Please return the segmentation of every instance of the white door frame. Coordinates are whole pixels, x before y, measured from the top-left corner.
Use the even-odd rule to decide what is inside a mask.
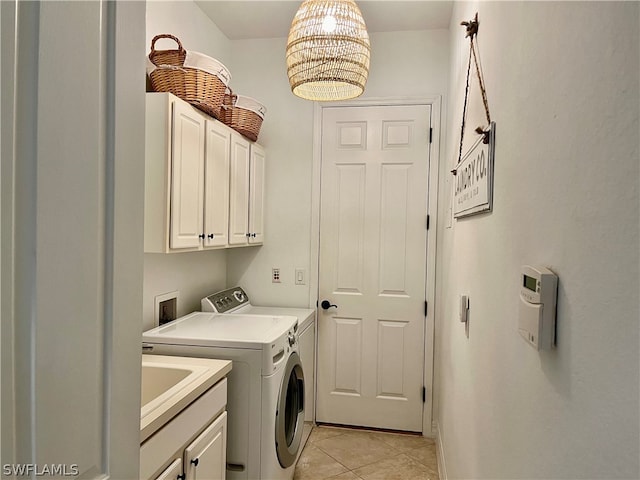
[[[96,383],[102,384],[102,424],[82,427],[82,434],[95,429],[94,444],[100,443],[102,452],[94,467],[84,457],[76,460],[92,467],[82,478],[138,478],[139,461],[140,383],[141,355],[140,322],[142,310],[143,250],[144,164],[138,160],[144,159],[144,93],[140,81],[144,74],[144,60],[138,55],[144,45],[144,26],[145,2],[106,2],[81,5],[65,4],[63,8],[74,8],[74,19],[88,20],[84,25],[64,17],[63,11],[45,1],[29,3],[15,0],[0,3],[2,28],[1,63],[2,101],[1,150],[1,247],[0,324],[2,356],[0,360],[2,464],[32,467],[44,458],[62,462],[76,459],[51,458],[52,444],[59,444],[64,438],[37,435],[55,423],[59,405],[40,391],[38,367],[50,359],[57,359],[61,350],[88,352],[98,342],[103,362],[96,368]],[[62,201],[88,202],[98,220],[86,250],[59,249],[51,255],[57,244],[45,237],[66,238],[72,221],[45,205],[42,197],[52,198],[58,190]],[[101,64],[100,84],[80,71],[87,85],[79,93],[72,82],[61,86],[58,75],[64,75],[55,59],[69,42],[100,38],[98,49],[93,42],[76,63],[90,55]],[[91,258],[100,265],[95,298],[79,298],[66,286],[68,278],[78,283],[83,279],[76,268],[67,269],[68,277],[52,280],[51,268],[36,268],[37,261],[48,266],[74,264],[96,244],[100,244],[100,256]],[[85,138],[78,134],[87,153],[83,160],[100,174],[72,171],[75,163],[65,163],[66,151],[46,152],[47,143],[61,137],[67,140],[78,133],[73,129],[87,119],[95,123],[100,118],[96,137]],[[77,319],[77,323],[93,323],[98,341],[91,344],[73,329],[61,328],[42,307],[53,297],[52,311],[64,318],[65,326],[76,319],[66,313],[78,305],[94,307],[95,315]],[[71,98],[71,92],[90,99],[90,107],[69,101],[67,109],[47,109],[51,98]],[[38,181],[38,170],[58,161],[61,167],[53,180]],[[60,179],[64,174],[83,188],[66,189]],[[56,45],[52,43],[66,27],[70,29]],[[77,162],[80,148],[74,147],[70,156]],[[73,380],[58,381],[60,392]],[[55,311],[60,304],[65,304],[64,313]],[[54,76],[54,82],[38,81]],[[73,395],[85,395],[81,387]],[[66,472],[73,466],[64,463]],[[60,128],[61,117],[67,124]]]
[[[389,106],[406,105],[431,105],[431,127],[434,131],[430,147],[430,159],[428,185],[427,213],[430,217],[430,227],[427,233],[427,264],[425,297],[428,303],[428,311],[426,319],[425,334],[424,384],[427,391],[426,400],[423,406],[423,424],[422,431],[424,436],[434,436],[435,430],[432,420],[433,400],[434,328],[435,298],[437,212],[439,166],[441,134],[441,107],[442,99],[439,94],[425,97],[390,97],[361,99],[343,102],[315,103],[314,108],[312,185],[310,272],[309,279],[310,287],[309,308],[317,308],[319,279],[320,198],[322,113],[324,108],[333,107]]]

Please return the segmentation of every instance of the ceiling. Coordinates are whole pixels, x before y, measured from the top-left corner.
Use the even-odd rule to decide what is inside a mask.
[[[287,37],[292,20],[302,0],[287,0],[283,1],[267,0],[233,0],[229,1],[207,0],[195,0],[204,12],[230,40]],[[436,29],[448,29],[450,21],[453,3],[448,1],[360,0],[357,3],[360,8],[369,32],[379,32]]]

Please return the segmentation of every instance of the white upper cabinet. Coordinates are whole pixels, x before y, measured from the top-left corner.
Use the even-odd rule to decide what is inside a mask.
[[[173,125],[171,143],[172,160],[171,164],[170,241],[170,249],[197,248],[202,244],[203,226],[203,200],[205,144],[205,119],[187,104],[176,101],[173,105]]]
[[[264,149],[259,145],[253,143],[251,147],[250,166],[249,193],[249,226],[248,233],[250,234],[249,241],[250,244],[259,244],[263,243],[264,235],[264,193],[265,161],[266,157]]]
[[[225,125],[213,120],[206,120],[206,127],[205,187],[204,210],[204,247],[223,247],[228,245],[229,207],[229,175],[230,153],[230,131]]]
[[[231,137],[230,188],[230,202],[229,245],[244,245],[248,244],[249,192],[250,158],[250,143],[240,135],[234,132]]]
[[[147,93],[146,140],[145,227],[145,253],[169,253],[263,243],[263,216],[264,148],[250,142],[226,125],[209,117],[173,95],[166,93]]]
[[[230,246],[236,246],[258,244],[262,244],[264,235],[263,223],[265,151],[260,145],[249,142],[237,133],[233,132],[231,141],[232,145],[230,177],[230,207],[229,240]]]

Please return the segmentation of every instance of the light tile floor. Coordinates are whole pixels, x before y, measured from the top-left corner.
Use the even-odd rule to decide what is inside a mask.
[[[296,466],[294,480],[321,480],[325,479],[348,480],[439,480],[435,445],[434,440],[415,435],[398,434],[374,431],[323,426],[315,426]]]

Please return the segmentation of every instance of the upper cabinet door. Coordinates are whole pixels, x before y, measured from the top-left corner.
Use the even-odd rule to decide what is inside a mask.
[[[231,139],[230,172],[230,192],[229,245],[242,245],[248,243],[248,234],[249,186],[250,146],[249,142],[237,133],[231,132]]]
[[[260,145],[254,144],[226,125],[203,114],[184,101],[168,93],[146,93],[145,204],[145,253],[172,253],[263,244],[264,206],[265,151]]]
[[[251,144],[251,151],[250,177],[249,214],[249,243],[254,244],[263,243],[264,237],[264,193],[265,161],[266,158],[264,149],[259,144]]]
[[[215,247],[226,246],[228,242],[229,222],[229,176],[231,133],[229,129],[218,121],[206,120],[206,127],[205,181],[204,186],[204,247]]]
[[[199,247],[203,232],[203,188],[204,182],[203,173],[205,146],[205,119],[190,106],[182,102],[174,102],[173,107],[172,152],[171,177],[171,210],[170,233],[170,248],[174,249]]]

